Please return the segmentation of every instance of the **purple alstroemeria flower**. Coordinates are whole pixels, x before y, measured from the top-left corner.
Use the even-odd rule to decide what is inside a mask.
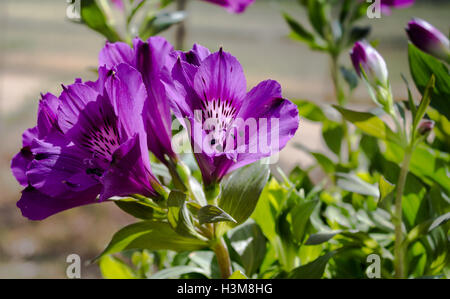
[[[415,1],[416,0],[381,0],[381,9],[383,13],[388,15],[391,13],[391,9],[400,9],[409,7],[413,5]]]
[[[231,13],[235,13],[238,14],[244,12],[246,8],[252,4],[256,0],[202,0],[204,1],[219,5],[223,7],[228,11]]]
[[[171,77],[169,66],[171,64],[169,54],[173,51],[173,47],[168,41],[161,37],[151,37],[145,42],[137,38],[133,42],[133,49],[128,44],[120,42],[114,43],[107,43],[100,53],[99,58],[99,64],[108,68],[112,68],[121,63],[125,63],[136,69],[141,73],[146,90],[146,96],[143,113],[144,122],[148,140],[148,147],[160,161],[167,163],[166,156],[176,162],[177,157],[172,148],[171,140],[172,138],[171,123],[170,102],[167,95],[166,86],[173,84]]]
[[[141,116],[146,96],[146,91],[139,72],[124,63],[110,71],[105,68],[99,68],[99,79],[95,82],[82,83],[79,79],[73,84],[65,87],[59,98],[49,94],[43,96],[39,106],[38,125],[24,132],[23,139],[23,148],[13,159],[11,165],[12,171],[20,184],[26,186],[17,205],[24,216],[32,220],[41,220],[55,213],[78,206],[100,202],[114,196],[124,196],[140,194],[154,198],[161,198],[155,188],[159,190],[160,185],[151,172],[147,146],[147,139]]]
[[[174,53],[179,56],[172,70],[172,76],[177,83],[176,88],[171,97],[175,103],[174,113],[181,121],[188,120],[185,124],[190,134],[191,144],[206,187],[217,183],[229,172],[273,154],[279,152],[294,135],[299,125],[299,118],[297,106],[282,97],[281,86],[275,81],[271,80],[263,81],[250,91],[246,93],[246,81],[242,67],[235,57],[221,50],[215,53],[211,54],[208,49],[198,45],[194,45],[193,49],[186,53]],[[268,147],[261,146],[264,142]]]
[[[439,59],[441,59],[450,63],[450,42],[448,38],[441,32],[433,26],[427,22],[421,19],[415,18],[410,21],[407,26],[406,31],[411,42],[417,47],[423,51]]]
[[[360,42],[356,42],[353,48],[350,53],[351,59],[354,67],[358,75],[363,78],[364,74],[370,85],[376,86],[377,85],[388,86],[388,70],[385,62],[382,56],[370,45],[366,42],[362,41]]]

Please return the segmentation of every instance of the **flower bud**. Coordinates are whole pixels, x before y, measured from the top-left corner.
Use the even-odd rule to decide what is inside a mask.
[[[366,78],[371,85],[378,85],[387,86],[388,80],[388,72],[386,64],[382,56],[371,46],[365,42],[356,42],[353,48],[350,53],[353,64],[356,71],[360,77],[368,77]]]
[[[386,112],[390,113],[392,109],[392,96],[389,82],[387,66],[382,56],[371,46],[365,42],[356,42],[350,53],[351,59],[357,74],[366,81],[369,86],[374,101],[382,106]]]
[[[418,133],[423,136],[425,136],[429,134],[433,129],[435,124],[435,122],[431,120],[423,120],[420,124],[418,128]]]
[[[441,32],[433,26],[427,22],[421,19],[415,19],[411,20],[408,24],[406,30],[410,40],[416,47],[429,54],[439,59],[441,59],[449,63],[450,63],[450,43],[448,38]]]

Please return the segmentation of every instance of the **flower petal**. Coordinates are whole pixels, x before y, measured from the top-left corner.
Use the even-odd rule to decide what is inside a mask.
[[[123,42],[117,42],[113,43],[107,42],[103,48],[100,52],[99,57],[99,66],[105,66],[109,69],[111,69],[118,64],[122,63],[126,63],[131,65],[135,65],[135,57],[133,49],[127,44]]]
[[[42,220],[56,213],[75,207],[83,205],[97,203],[96,197],[98,193],[98,186],[79,193],[73,194],[71,198],[62,199],[60,198],[51,197],[39,191],[32,187],[28,187],[22,191],[21,199],[17,202],[17,206],[21,211],[23,216],[31,220]]]
[[[153,197],[157,195],[150,182],[155,182],[157,181],[150,170],[150,166],[143,158],[144,156],[148,156],[147,153],[143,152],[140,143],[140,136],[136,135],[125,143],[121,145],[113,155],[113,161],[110,167],[101,178],[101,180],[103,187],[100,197],[102,201],[114,196],[128,196],[134,194],[140,194],[146,196]]]
[[[80,113],[85,107],[89,102],[96,101],[100,94],[96,90],[89,86],[85,84],[80,83],[76,83],[68,86],[69,87],[63,87],[64,89],[60,97],[60,104],[58,110],[58,122],[59,126],[64,133],[71,129],[76,122]]]
[[[299,122],[299,116],[297,106],[291,102],[281,97],[281,87],[278,82],[271,80],[261,82],[247,94],[245,102],[237,118],[243,120],[245,124],[251,124],[250,120],[254,120],[253,124],[257,124],[256,134],[246,134],[246,126],[235,124],[239,132],[236,134],[238,147],[237,163],[235,163],[230,167],[229,172],[233,170],[254,162],[263,158],[268,157],[280,151],[295,134],[298,128]]]
[[[30,185],[42,193],[52,197],[63,198],[68,198],[72,196],[74,192],[80,192],[98,185],[98,176],[92,173],[94,168],[89,162],[85,155],[74,146],[62,148],[53,144],[36,139],[33,143],[31,150],[35,153],[35,159],[32,161],[26,174]]]
[[[242,67],[237,59],[228,53],[221,51],[212,54],[203,61],[195,75],[194,82],[194,89],[199,97],[204,101],[211,101],[218,100],[231,102],[237,111],[238,110],[246,94],[246,81]]]

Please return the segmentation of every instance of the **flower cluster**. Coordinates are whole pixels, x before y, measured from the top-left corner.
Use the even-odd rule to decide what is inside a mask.
[[[280,84],[271,80],[262,82],[247,93],[245,77],[241,66],[236,58],[222,50],[214,53],[197,44],[190,52],[178,52],[162,37],[153,37],[146,41],[135,38],[132,47],[125,43],[107,43],[99,55],[98,80],[85,82],[78,78],[72,85],[64,86],[61,95],[44,94],[40,100],[36,127],[24,131],[22,150],[12,159],[11,169],[18,182],[25,187],[18,205],[25,217],[34,220],[40,220],[58,212],[77,206],[101,202],[115,196],[145,196],[159,203],[167,197],[166,189],[152,173],[148,151],[169,167],[178,164],[179,158],[172,148],[172,113],[181,120],[189,133],[195,157],[200,168],[205,186],[216,184],[228,173],[238,168],[278,152],[296,132],[299,120],[297,106],[282,97]],[[259,145],[264,138],[269,141],[267,150],[261,150]]]

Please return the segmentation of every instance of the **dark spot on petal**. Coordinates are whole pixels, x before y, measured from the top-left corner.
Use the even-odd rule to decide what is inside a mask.
[[[35,157],[36,160],[42,160],[48,158],[48,154],[44,153],[38,153],[40,154],[36,154]]]

